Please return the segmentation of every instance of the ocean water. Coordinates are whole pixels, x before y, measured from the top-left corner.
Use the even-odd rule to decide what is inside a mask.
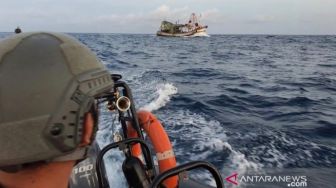
[[[92,49],[112,73],[122,74],[124,79],[131,87],[137,108],[152,111],[162,122],[172,141],[177,159],[180,164],[194,160],[206,160],[216,165],[224,178],[235,172],[240,176],[249,174],[284,175],[307,176],[308,187],[335,187],[336,165],[336,36],[293,36],[261,35],[212,35],[208,37],[178,38],[165,38],[152,35],[112,34],[71,34]],[[112,187],[127,187],[120,168],[123,157],[117,153],[108,159],[107,169]],[[110,142],[111,132],[118,132],[116,120],[105,112],[102,113],[98,140],[102,146]],[[225,182],[226,187],[287,187],[286,183],[258,184],[239,184],[238,186]],[[213,184],[208,174],[201,172],[193,175],[197,178]],[[2,33],[0,37],[10,34]]]

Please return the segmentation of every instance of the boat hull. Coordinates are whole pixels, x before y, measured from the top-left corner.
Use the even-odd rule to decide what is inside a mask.
[[[171,33],[159,31],[157,32],[157,36],[174,37],[187,37],[191,36],[189,37],[196,36],[208,36],[206,32],[206,29],[205,28],[201,28],[199,29],[193,30],[189,32],[177,33]]]

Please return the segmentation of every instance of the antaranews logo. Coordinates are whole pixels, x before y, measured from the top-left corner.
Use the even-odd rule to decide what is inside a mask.
[[[288,187],[307,187],[307,176],[297,176],[281,175],[277,176],[273,175],[246,175],[238,176],[238,172],[237,174],[236,172],[225,178],[226,182],[230,184],[238,185],[240,183],[248,184],[249,183],[283,183]]]
[[[238,185],[237,179],[238,173],[233,173],[233,174],[225,178],[226,181],[235,185]]]

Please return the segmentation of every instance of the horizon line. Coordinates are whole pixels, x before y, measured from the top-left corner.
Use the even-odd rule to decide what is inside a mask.
[[[332,34],[313,34],[301,33],[303,34],[295,33],[291,34],[291,33],[286,34],[280,33],[277,34],[273,33],[207,33],[211,36],[212,35],[267,35],[286,36],[335,36],[336,34],[336,33]],[[76,32],[70,31],[72,32],[66,31],[46,31],[40,30],[42,31],[26,31],[29,32],[55,32],[73,34],[125,34],[144,35],[156,35],[156,33],[134,33],[126,32],[122,33],[116,32]],[[9,31],[0,31],[0,33],[13,33],[15,32]]]

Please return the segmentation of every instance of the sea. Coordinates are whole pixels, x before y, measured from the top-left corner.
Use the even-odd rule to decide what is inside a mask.
[[[213,35],[202,37],[168,38],[156,36],[152,34],[104,34],[70,33],[76,38],[93,50],[111,73],[121,74],[132,90],[136,108],[150,111],[155,114],[162,123],[170,138],[179,164],[199,160],[207,161],[215,165],[221,173],[226,187],[314,187],[332,188],[336,187],[336,36],[270,35]],[[112,187],[123,188],[128,187],[122,174],[121,165],[124,158],[120,151],[114,151],[106,161],[106,170]],[[101,147],[113,141],[113,135],[120,132],[117,118],[103,109],[97,139]],[[194,179],[214,185],[211,176],[206,171],[189,172]],[[236,179],[232,179],[237,185],[227,180],[227,177],[237,174]],[[246,177],[265,177],[251,182]],[[11,34],[1,32],[0,39]],[[280,177],[290,178],[279,182]],[[297,182],[293,177],[301,178]]]

